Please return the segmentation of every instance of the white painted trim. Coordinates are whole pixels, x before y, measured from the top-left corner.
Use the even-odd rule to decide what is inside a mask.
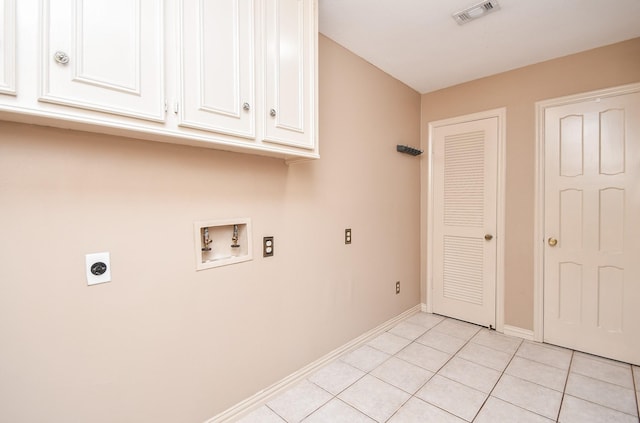
[[[538,342],[544,342],[544,243],[545,239],[544,226],[544,192],[545,186],[544,175],[545,165],[544,161],[545,153],[544,148],[545,112],[547,108],[589,101],[597,101],[604,97],[609,97],[632,93],[640,91],[640,82],[626,85],[588,92],[535,102],[536,116],[535,159],[535,191],[534,214],[534,276],[533,339]]]
[[[543,342],[543,290],[544,258],[543,254],[544,242],[544,157],[545,154],[543,137],[544,131],[544,108],[538,101],[535,106],[536,110],[535,124],[536,130],[535,154],[534,203],[534,230],[533,239],[534,243],[533,252],[533,275],[534,281],[533,298],[534,302],[533,307],[533,339],[537,342]]]
[[[507,158],[506,151],[507,145],[506,141],[507,131],[507,112],[506,108],[496,109],[498,120],[498,140],[497,199],[496,222],[497,237],[496,264],[496,331],[500,332],[504,332],[504,309],[505,301],[504,297],[505,285],[505,247],[506,225],[506,174]]]
[[[433,225],[433,216],[434,212],[433,195],[433,153],[434,149],[433,142],[433,137],[434,125],[429,122],[428,129],[428,160],[422,162],[427,166],[427,237],[426,262],[426,290],[425,294],[426,306],[426,312],[433,313],[433,284],[432,280],[433,274],[432,270],[433,266]]]
[[[504,325],[503,333],[506,335],[518,337],[527,340],[534,341],[534,335],[532,330],[525,329],[513,326],[508,325]]]
[[[12,95],[16,95],[16,24],[17,20],[15,0],[4,0],[4,21],[3,25],[4,33],[0,34],[3,39],[3,54],[4,70],[3,68],[4,79],[0,81],[0,93]]]
[[[423,303],[419,306],[421,306],[421,311],[423,312],[427,312],[427,304],[425,303]]]
[[[261,406],[274,397],[284,392],[303,379],[350,350],[356,349],[373,338],[393,327],[399,322],[422,310],[421,304],[419,304],[358,337],[284,378],[272,385],[208,420],[204,423],[224,423],[234,421]]]
[[[439,127],[496,117],[498,121],[498,153],[497,162],[498,170],[497,177],[496,234],[495,238],[497,243],[496,247],[496,330],[502,333],[504,329],[504,318],[505,252],[505,223],[506,187],[506,107],[500,108],[428,123],[428,158],[426,162],[428,179],[427,198],[427,251],[426,312],[433,312],[432,292],[433,286],[432,280],[433,247],[433,211],[434,207],[433,192],[433,175],[432,171],[433,165],[433,131]]]

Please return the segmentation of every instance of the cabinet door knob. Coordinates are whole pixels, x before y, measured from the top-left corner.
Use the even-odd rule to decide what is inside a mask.
[[[489,241],[493,239],[493,235],[489,234],[485,234],[484,237],[485,240]]]
[[[250,104],[246,102],[243,105],[243,110],[248,111],[250,110]]]
[[[69,61],[69,57],[65,52],[61,51],[56,51],[54,54],[54,60],[58,63],[63,64],[67,64]]]
[[[554,247],[557,245],[558,241],[554,238],[549,238],[548,242],[549,246]]]
[[[270,115],[271,117],[275,117],[277,114],[276,110],[275,109],[271,109],[270,111]]]

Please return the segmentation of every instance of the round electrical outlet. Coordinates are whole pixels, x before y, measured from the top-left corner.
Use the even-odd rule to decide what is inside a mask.
[[[98,276],[102,275],[106,272],[107,268],[107,265],[103,262],[97,262],[93,264],[92,264],[90,268],[91,273],[94,275]]]

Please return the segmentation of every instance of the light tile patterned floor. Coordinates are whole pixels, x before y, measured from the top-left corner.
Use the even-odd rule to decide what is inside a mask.
[[[417,313],[366,344],[327,365],[288,391],[241,419],[240,423],[355,423],[472,422],[476,423],[525,422],[593,423],[602,422],[639,423],[638,412],[640,397],[640,371],[639,367],[554,346],[525,341],[470,324],[425,313]]]

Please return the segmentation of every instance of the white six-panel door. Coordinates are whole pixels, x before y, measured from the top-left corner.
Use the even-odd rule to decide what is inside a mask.
[[[640,365],[640,92],[611,97],[600,98],[578,103],[546,108],[544,115],[544,234],[544,341]]]
[[[432,133],[433,199],[432,274],[433,298],[432,303],[434,312],[489,327],[496,327],[496,260],[497,196],[498,118],[493,117],[468,122],[436,127]]]

